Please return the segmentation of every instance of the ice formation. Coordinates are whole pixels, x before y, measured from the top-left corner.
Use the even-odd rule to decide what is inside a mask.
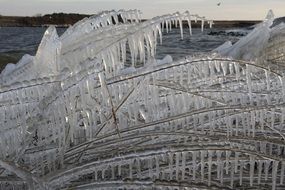
[[[229,42],[226,42],[222,45],[214,50],[213,51],[223,56],[230,57],[234,59],[240,59],[245,60],[254,61],[258,64],[268,67],[276,71],[280,71],[280,67],[284,68],[285,52],[285,42],[284,44],[285,29],[284,18],[274,18],[274,14],[272,10],[270,10],[267,15],[264,21],[256,25],[253,31],[233,45]]]
[[[201,30],[208,21],[203,17],[186,13],[176,13],[154,18],[148,21],[140,22],[139,11],[109,11],[82,21],[69,28],[63,36],[58,37],[54,28],[49,28],[45,34],[35,57],[27,57],[15,66],[9,65],[1,75],[0,100],[0,189],[194,189],[284,189],[285,151],[285,132],[284,128],[285,116],[285,82],[284,75],[252,62],[240,61],[227,58],[207,57],[190,57],[174,62],[170,56],[161,61],[155,59],[157,39],[161,40],[162,30],[167,31],[176,25],[183,30],[182,20],[187,19],[191,35],[191,20],[202,19]]]
[[[245,37],[240,40],[232,46],[230,46],[227,48],[218,49],[217,53],[218,52],[222,55],[231,57],[235,59],[252,60],[254,60],[262,54],[262,51],[265,47],[270,36],[270,31],[271,31],[270,27],[273,23],[274,17],[272,10],[270,10],[267,15],[265,21],[257,25],[251,33],[250,33]]]

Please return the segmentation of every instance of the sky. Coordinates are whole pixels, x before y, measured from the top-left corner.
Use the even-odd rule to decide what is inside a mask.
[[[209,19],[218,20],[260,20],[265,18],[267,12],[272,9],[277,17],[285,16],[285,0],[0,0],[0,14],[8,16],[32,16],[38,14],[48,14],[56,12],[89,14],[95,14],[100,11],[106,10],[133,9],[140,9],[143,13],[143,18],[148,18],[178,11],[182,12],[187,10],[194,14],[199,14],[200,16],[204,16]],[[220,6],[216,5],[221,2]]]

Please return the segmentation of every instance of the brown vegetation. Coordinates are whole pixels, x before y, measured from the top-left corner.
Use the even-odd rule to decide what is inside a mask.
[[[54,14],[49,14],[42,16],[39,15],[31,17],[27,17],[7,16],[0,16],[0,26],[34,26],[53,25],[58,25],[62,26],[71,25],[84,18],[90,16],[90,15],[77,14],[73,13],[68,14],[64,13],[52,13]]]
[[[1,16],[0,14],[0,26],[36,26],[53,25],[66,26],[71,25],[84,18],[89,16],[91,15],[82,14],[68,13],[70,14],[64,13],[52,13],[54,14],[49,14],[42,16],[39,14],[35,16],[31,17],[27,17],[7,16]],[[249,27],[260,22],[261,21],[217,21],[213,22],[215,23],[214,27],[216,28],[233,27]],[[200,22],[196,23],[192,22],[192,26],[195,27],[200,27]],[[185,25],[188,22],[184,22]]]

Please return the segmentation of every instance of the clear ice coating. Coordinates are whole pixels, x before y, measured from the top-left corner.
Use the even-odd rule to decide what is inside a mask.
[[[217,52],[224,56],[228,56],[233,58],[236,59],[251,60],[255,60],[263,54],[263,51],[266,46],[271,34],[272,29],[271,27],[272,23],[273,25],[274,15],[272,10],[270,10],[266,17],[266,19],[261,23],[256,26],[253,31],[233,45],[228,45],[227,49],[223,43],[222,47],[216,49]]]
[[[60,189],[232,189],[285,189],[284,179],[285,161],[285,83],[283,66],[276,72],[271,64],[258,61],[251,62],[213,55],[207,55],[200,57],[188,57],[174,62],[169,55],[161,60],[155,60],[156,47],[163,33],[176,26],[183,30],[182,19],[187,21],[191,33],[191,20],[201,20],[201,29],[214,24],[203,17],[186,13],[175,13],[154,18],[140,23],[140,12],[136,10],[121,11],[109,11],[84,19],[68,29],[60,38],[53,27],[48,28],[35,56],[26,55],[15,65],[9,64],[0,75],[0,189],[43,189],[47,190]],[[251,34],[232,46],[238,47],[235,51],[240,51],[261,33],[260,28],[270,30],[270,34],[265,32],[261,37],[268,36],[269,40],[282,39],[283,24],[269,29],[273,16],[268,16]],[[277,46],[281,50],[268,52],[267,57],[281,55],[284,48]],[[227,42],[220,50],[231,48],[231,43]],[[258,39],[255,43],[263,43],[265,39]],[[244,55],[244,53],[232,53],[227,55]],[[260,52],[270,47],[264,45]],[[252,57],[246,54],[245,58]]]
[[[271,70],[280,71],[279,66],[284,68],[285,54],[285,42],[284,38],[285,34],[285,26],[284,17],[279,18],[275,18],[273,11],[270,9],[266,16],[264,21],[256,25],[254,29],[246,36],[233,45],[231,42],[226,42],[222,45],[214,50],[212,51],[224,56],[230,57],[234,59],[253,61],[260,65],[271,68]]]

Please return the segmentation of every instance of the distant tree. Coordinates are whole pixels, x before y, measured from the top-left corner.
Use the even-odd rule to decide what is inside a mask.
[[[38,13],[33,16],[35,17],[41,17],[43,15],[40,13]]]

